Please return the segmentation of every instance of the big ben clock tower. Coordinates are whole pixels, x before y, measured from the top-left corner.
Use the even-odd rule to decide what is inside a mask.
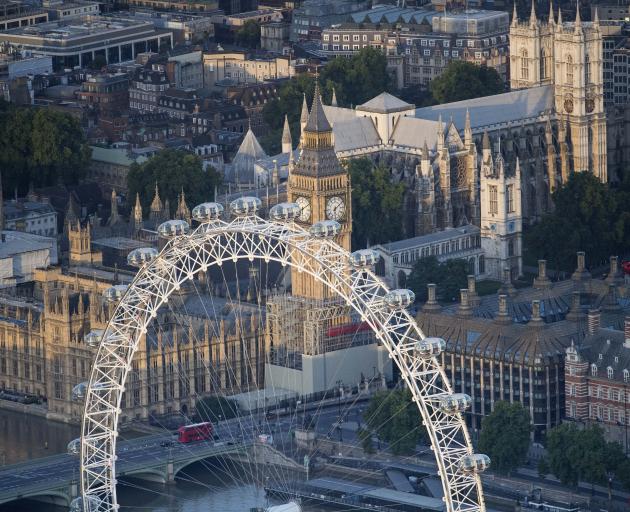
[[[325,115],[320,96],[319,84],[316,84],[312,106],[306,125],[303,130],[301,144],[302,151],[298,162],[290,172],[288,182],[288,201],[297,203],[302,210],[297,222],[307,227],[321,220],[335,220],[341,224],[341,232],[335,240],[340,246],[349,251],[351,243],[352,220],[350,179],[346,170],[341,166],[334,149],[332,128]],[[292,292],[293,296],[319,300],[328,299],[332,296],[325,286],[307,274],[292,270]]]

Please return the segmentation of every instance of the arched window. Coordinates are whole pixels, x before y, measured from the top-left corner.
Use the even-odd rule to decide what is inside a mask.
[[[513,255],[514,257],[514,241],[512,240],[511,239],[508,243],[508,256],[512,257]]]
[[[522,49],[521,52],[521,79],[529,79],[529,70],[528,53],[526,49]]]
[[[479,256],[478,266],[479,274],[484,274],[485,272],[485,259],[484,255],[480,255],[482,256]]]
[[[540,66],[540,71],[541,79],[547,79],[551,77],[551,59],[550,50],[546,48],[543,48],[541,53]]]
[[[595,364],[591,364],[591,375],[593,376],[597,376],[597,365]]]
[[[630,372],[626,369],[624,369],[623,372],[624,382],[628,382],[630,379]]]
[[[591,66],[590,59],[588,55],[586,55],[585,60],[585,83],[588,85],[591,81]]]
[[[612,379],[613,377],[613,368],[609,366],[607,369],[607,375],[608,379]]]
[[[572,55],[568,55],[566,61],[566,81],[568,85],[573,85],[574,77],[574,63]]]

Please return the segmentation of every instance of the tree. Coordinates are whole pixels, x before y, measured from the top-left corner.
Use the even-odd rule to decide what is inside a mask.
[[[505,86],[502,79],[495,69],[477,65],[464,61],[455,60],[450,62],[441,75],[431,81],[430,88],[434,101],[439,104],[498,94],[505,91]]]
[[[366,158],[350,160],[347,165],[350,174],[352,186],[352,208],[353,222],[352,245],[357,248],[373,244],[386,242],[402,238],[403,203],[405,188],[403,183],[393,183],[389,171],[382,167],[376,167]]]
[[[95,70],[99,70],[106,66],[107,66],[107,60],[105,56],[100,54],[94,56],[94,58],[89,64],[90,69]]]
[[[608,479],[608,472],[612,473],[626,485],[627,477],[624,472],[628,469],[628,459],[624,456],[621,446],[617,443],[606,442],[603,430],[596,424],[583,429],[578,429],[575,425],[564,424],[556,427],[547,434],[547,450],[550,468],[553,473],[563,484],[575,486],[581,481],[597,484],[605,484]]]
[[[546,458],[542,457],[539,461],[537,467],[539,477],[543,479],[550,473],[550,469],[549,464]]]
[[[435,256],[427,256],[416,261],[410,274],[407,279],[407,287],[411,289],[415,294],[418,301],[427,301],[427,286],[430,282],[436,284],[438,296],[445,301],[455,301],[459,296],[459,290],[467,287],[467,276],[469,272],[469,267],[467,261],[463,259],[452,259],[442,263],[441,264]]]
[[[196,407],[196,421],[210,421],[216,423],[217,421],[229,419],[238,416],[239,410],[238,403],[222,396],[213,395],[200,398],[197,402]]]
[[[247,48],[258,48],[260,45],[261,30],[260,25],[256,20],[248,20],[237,30],[235,35],[236,43]]]
[[[630,246],[627,234],[630,230],[630,209],[626,200],[630,198],[623,188],[618,191],[611,189],[590,172],[575,172],[570,175],[568,182],[553,193],[554,211],[548,214],[527,232],[525,238],[526,251],[535,259],[547,259],[554,268],[567,271],[573,270],[575,266],[575,253],[581,250],[585,251],[591,261],[602,261],[612,254],[625,252]],[[560,238],[557,233],[563,233]]]
[[[366,429],[361,428],[357,430],[357,435],[361,443],[362,448],[366,454],[373,454],[375,451],[373,445],[372,439],[372,435],[370,431]]]
[[[211,167],[204,171],[199,156],[183,151],[168,149],[161,151],[147,161],[141,164],[132,164],[128,174],[127,180],[130,197],[134,198],[137,192],[140,196],[143,209],[146,213],[154,196],[156,182],[157,183],[162,201],[169,200],[172,210],[176,209],[178,196],[183,189],[189,207],[213,199],[215,187],[220,184],[220,175]]]
[[[0,108],[0,168],[3,172],[3,190],[12,192],[16,189],[21,193],[25,193],[31,183],[37,187],[59,184],[70,185],[75,184],[86,175],[91,157],[91,152],[78,120],[67,114],[45,109],[35,109],[28,107],[17,107],[11,105]]]
[[[495,405],[492,413],[483,419],[479,440],[479,449],[490,457],[493,469],[502,474],[508,474],[513,470],[525,463],[530,442],[531,420],[529,413],[520,403],[511,403],[499,400]]]
[[[389,443],[392,453],[396,455],[413,453],[415,447],[420,440],[427,439],[426,431],[422,425],[418,408],[412,400],[410,391],[406,388],[396,390],[379,392],[372,397],[364,414],[364,419],[369,429],[377,434],[380,439]]]

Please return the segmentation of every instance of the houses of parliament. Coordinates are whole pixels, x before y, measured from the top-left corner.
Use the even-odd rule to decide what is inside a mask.
[[[352,227],[351,182],[340,161],[364,156],[391,169],[392,178],[407,184],[405,232],[414,237],[470,223],[488,231],[496,238],[497,254],[507,254],[520,239],[512,224],[535,221],[552,207],[550,194],[574,172],[592,172],[604,182],[619,179],[619,169],[611,165],[608,133],[619,128],[607,123],[603,99],[602,34],[598,20],[566,22],[552,10],[547,21],[541,22],[533,8],[528,20],[513,18],[510,34],[511,91],[502,94],[420,109],[386,93],[352,109],[322,104],[318,93],[303,119],[298,160],[290,166],[286,196],[301,205],[300,221],[305,227],[321,219],[335,219],[342,225],[339,243],[349,250]],[[140,419],[193,410],[198,395],[241,390],[265,386],[268,359],[270,352],[284,368],[291,353],[316,357],[336,347],[323,347],[317,325],[333,325],[347,313],[333,304],[319,308],[331,298],[305,275],[291,275],[294,304],[281,297],[269,303],[267,318],[261,318],[258,291],[245,290],[239,311],[225,307],[211,320],[196,312],[205,310],[201,299],[183,288],[177,298],[189,312],[185,322],[166,310],[159,319],[160,330],[148,333],[135,362],[123,402],[123,420]],[[132,274],[107,264],[108,253],[122,250],[111,239],[125,238],[143,245],[158,243],[155,226],[169,216],[170,208],[161,201],[158,189],[146,221],[137,200],[128,223],[118,213],[114,196],[107,231],[111,252],[95,250],[94,235],[104,227],[87,222],[78,214],[66,216],[63,245],[67,245],[66,265],[35,269],[29,284],[0,290],[0,388],[45,398],[49,417],[78,422],[82,407],[70,399],[73,386],[88,378],[94,351],[85,341],[87,333],[105,328],[112,306],[102,299],[103,291],[115,283],[130,283]],[[502,202],[515,221],[497,220],[495,193],[500,187],[507,199],[507,186],[519,197]],[[283,336],[279,312],[287,311],[307,327],[290,337]],[[209,296],[222,295],[209,277],[196,284]],[[380,372],[386,373],[386,355],[375,346],[372,357]],[[174,216],[189,219],[190,212],[182,193]],[[492,224],[504,231],[493,233]],[[0,229],[3,217],[0,202]]]

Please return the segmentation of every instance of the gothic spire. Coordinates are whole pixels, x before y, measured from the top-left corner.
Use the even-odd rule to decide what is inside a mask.
[[[158,185],[156,180],[155,185],[155,192],[154,197],[152,201],[150,209],[151,209],[151,212],[161,212],[163,208],[163,207],[159,194],[159,190]]]
[[[530,18],[529,22],[531,27],[532,26],[536,25],[537,21],[536,13],[535,8],[535,1],[537,0],[532,0],[531,5]]]
[[[142,219],[143,217],[142,208],[138,192],[136,195],[136,199],[133,211],[133,222],[135,232],[141,231],[142,227]]]
[[[513,7],[512,22],[512,26],[515,27],[517,26],[518,22],[518,16],[516,6],[516,2],[514,2]]]
[[[425,137],[423,145],[422,154],[424,159],[429,159],[429,151],[426,139]]]
[[[181,192],[178,199],[178,205],[175,217],[178,219],[183,220],[190,222],[191,215],[185,199],[185,194],[182,186]]]
[[[579,0],[576,3],[576,11],[575,26],[575,30],[576,32],[580,31],[582,27],[580,11],[580,5]]]
[[[595,10],[593,23],[597,26],[599,25],[599,17],[598,10],[599,12],[598,6],[595,6]]]
[[[561,5],[559,5],[558,16],[557,24],[558,24],[561,28],[563,23],[562,16],[562,9]]]
[[[292,149],[292,139],[287,114],[285,117],[282,138],[282,153],[289,153]]]
[[[304,92],[303,96],[303,100],[301,113],[300,118],[300,122],[302,130],[303,130],[308,120],[309,114],[307,102],[306,98],[306,94]]]
[[[112,225],[116,224],[120,221],[118,210],[118,204],[117,195],[115,189],[112,189],[111,197],[110,202],[110,217],[108,221],[108,225],[112,226]]]
[[[465,124],[465,140],[466,144],[471,144],[472,142],[472,134],[471,121],[469,109],[467,107],[466,111]]]
[[[548,23],[552,25],[555,24],[555,17],[553,7],[553,0],[550,0],[550,8],[549,12]]]
[[[488,131],[484,131],[482,142],[482,149],[485,150],[489,150],[491,149],[489,136],[487,132]]]
[[[335,88],[333,87],[332,95],[331,106],[337,107],[338,105]]]
[[[330,131],[332,128],[325,115],[322,103],[319,85],[319,81],[316,81],[312,106],[305,129],[305,131],[314,132],[321,132]]]

